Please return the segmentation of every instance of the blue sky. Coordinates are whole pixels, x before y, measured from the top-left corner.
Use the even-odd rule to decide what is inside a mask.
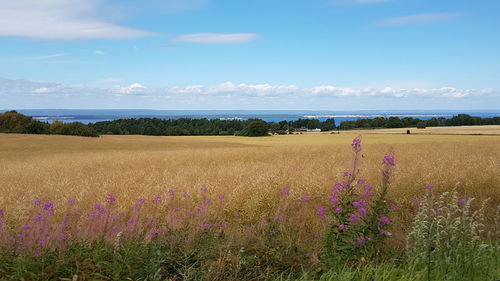
[[[494,0],[433,0],[237,0],[146,0],[142,1],[74,0],[19,0],[0,2],[0,109],[42,108],[140,108],[163,109],[316,109],[321,110],[390,109],[499,109],[500,102],[500,1]]]

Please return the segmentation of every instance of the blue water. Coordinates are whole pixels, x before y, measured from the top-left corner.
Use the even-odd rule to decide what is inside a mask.
[[[377,110],[355,111],[322,111],[300,110],[211,110],[207,111],[199,110],[138,110],[134,109],[128,110],[123,109],[99,110],[51,109],[22,109],[17,111],[41,121],[52,122],[58,120],[64,122],[81,122],[85,124],[127,118],[160,118],[164,119],[193,118],[205,118],[212,119],[216,118],[227,119],[239,119],[244,120],[252,118],[259,118],[269,122],[276,122],[284,120],[290,121],[302,118],[313,118],[323,120],[330,118],[334,118],[337,124],[343,121],[354,120],[361,118],[388,117],[392,116],[403,117],[412,117],[425,120],[435,117],[441,117],[450,118],[454,115],[462,113],[485,118],[490,117],[500,116],[500,110],[430,110]],[[0,110],[1,113],[7,110]]]

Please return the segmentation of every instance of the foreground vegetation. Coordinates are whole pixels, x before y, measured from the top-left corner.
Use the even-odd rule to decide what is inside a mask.
[[[494,187],[498,185],[498,138],[459,137],[460,141],[435,137],[440,143],[425,144],[429,137],[415,136],[405,142],[417,141],[410,145],[398,145],[395,137],[370,136],[362,152],[359,138],[352,143],[353,156],[343,146],[331,150],[332,145],[277,147],[257,147],[227,142],[222,144],[205,139],[197,148],[196,139],[135,139],[136,148],[124,138],[78,139],[79,143],[51,149],[38,138],[33,153],[15,149],[16,145],[24,147],[21,139],[0,154],[10,162],[1,172],[3,194],[10,195],[1,199],[2,217],[0,276],[7,280],[40,280],[78,277],[78,280],[113,279],[154,280],[493,280],[499,276],[498,219],[494,214],[499,199]],[[461,175],[431,172],[444,160],[450,169],[472,150],[477,154],[470,159],[475,165]],[[187,160],[191,154],[197,158],[184,164],[196,166],[180,177],[169,170]],[[409,146],[421,153],[422,167],[403,167],[415,159]],[[287,142],[308,136],[286,136],[258,139],[257,143],[275,139]],[[349,136],[325,135],[314,139],[328,138],[329,142],[345,143]],[[29,179],[13,176],[21,171],[35,176],[34,183],[28,184]],[[38,165],[36,161],[44,161],[47,170],[30,170],[26,165]],[[165,164],[172,160],[178,160],[158,173],[159,158]],[[91,143],[111,141],[110,151]],[[453,192],[453,185],[466,178],[471,181],[456,186],[460,192]],[[148,161],[143,174],[138,157]],[[492,198],[489,204],[481,204],[488,191]],[[432,159],[432,147],[436,147],[440,159]],[[124,181],[114,182],[113,175],[116,171]],[[87,166],[82,153],[87,154],[93,166]],[[474,193],[480,195],[477,201],[465,199]],[[49,144],[63,137],[47,136]],[[139,149],[152,149],[152,154],[140,154]],[[171,184],[172,176],[186,182]],[[240,161],[245,168],[239,171],[235,161]],[[376,142],[393,142],[392,148]],[[31,186],[27,194],[20,186]],[[53,192],[57,185],[65,192]],[[224,169],[218,171],[216,158]],[[115,150],[127,149],[123,156]],[[179,151],[183,145],[189,147],[185,152]],[[286,151],[287,158],[276,159]],[[59,164],[65,165],[67,170],[56,168]],[[440,195],[446,188],[452,192]],[[278,179],[265,178],[274,174]],[[150,143],[145,148],[140,142]],[[405,186],[407,180],[414,185]],[[282,170],[291,166],[293,170]]]

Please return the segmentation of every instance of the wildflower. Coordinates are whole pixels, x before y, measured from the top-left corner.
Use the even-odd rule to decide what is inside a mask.
[[[279,221],[283,221],[285,219],[281,216],[279,216],[275,218],[277,219],[275,220]]]
[[[352,176],[352,173],[347,171],[343,173],[344,177],[348,177]]]
[[[356,182],[359,184],[364,184],[366,181],[364,179],[360,179]]]
[[[341,230],[348,230],[348,227],[346,225],[342,224],[341,224],[337,227]]]
[[[349,219],[350,222],[353,223],[357,222],[359,219],[359,217],[358,216],[354,214],[350,214]]]
[[[354,201],[353,204],[354,207],[359,208],[365,206],[369,205],[368,204],[366,200],[360,200],[358,201]]]
[[[368,197],[373,195],[373,192],[371,191],[373,188],[373,186],[369,185],[367,185],[364,190],[362,195]]]
[[[359,215],[362,217],[366,218],[367,216],[367,210],[364,208],[359,208],[358,211]]]
[[[35,200],[34,203],[36,206],[40,206],[42,202],[40,201],[42,200]]]
[[[427,184],[426,187],[428,189],[433,189],[434,187],[434,185],[432,184]]]
[[[137,202],[139,204],[143,204],[145,201],[145,199],[138,199]]]
[[[335,211],[335,212],[339,214],[343,212],[344,211],[340,208],[336,208]]]
[[[311,253],[306,253],[305,256],[306,257],[310,258],[310,256],[311,258],[313,254]]]
[[[289,195],[290,193],[290,189],[288,188],[284,188],[281,193],[284,195]]]
[[[184,192],[183,195],[185,198],[189,197],[189,193],[188,192]]]
[[[37,252],[38,253],[34,253],[33,256],[36,257],[40,257],[41,255],[41,253]]]
[[[335,205],[339,203],[339,200],[337,196],[333,195],[329,196],[330,201]]]
[[[260,223],[260,226],[263,227],[267,227],[269,224],[267,220],[266,219],[262,219]]]
[[[201,206],[196,206],[196,210],[197,209],[201,212],[205,211],[206,210],[206,206],[204,205],[199,205]]]
[[[366,244],[366,238],[362,237],[358,237],[360,238],[357,238],[357,243],[362,246]]]
[[[361,140],[358,136],[357,138],[354,138],[352,144],[353,149],[358,150],[361,148]]]
[[[383,216],[379,218],[379,221],[386,224],[390,223],[391,221],[387,216]]]
[[[459,200],[460,205],[461,204],[465,204],[467,201],[464,199],[460,199],[462,200]]]
[[[67,203],[68,201],[68,204],[75,204],[76,203],[76,199],[72,198],[68,199]]]
[[[195,213],[191,211],[187,213],[189,214],[187,215],[191,216],[195,215]]]
[[[324,208],[317,208],[317,214],[320,216],[326,215],[325,214],[326,209]]]
[[[106,198],[106,201],[111,204],[115,202],[116,201],[116,197],[111,194],[108,194]]]
[[[304,194],[301,198],[301,201],[307,201],[309,198],[309,196],[305,195]]]
[[[202,186],[201,191],[206,192],[208,189],[206,186]]]
[[[153,202],[156,203],[160,203],[162,201],[162,197],[160,196],[156,196],[155,198],[154,196]]]
[[[32,228],[32,226],[28,225],[23,225],[22,228],[24,230],[31,230]]]
[[[397,209],[397,206],[396,205],[392,205],[387,208],[391,211],[393,211]]]
[[[48,202],[45,204],[44,205],[43,209],[49,211],[52,209],[53,209],[54,205],[52,202]]]
[[[59,234],[59,238],[58,236],[59,240],[66,240],[67,236],[66,238],[66,235],[62,234],[60,236]]]
[[[173,196],[175,193],[173,189],[168,189],[168,191],[167,192],[171,195]]]
[[[103,210],[102,207],[102,205],[98,203],[95,203],[94,205],[94,209],[99,211]]]
[[[45,219],[43,215],[39,214],[37,215],[36,215],[34,219],[35,219],[36,222],[39,222],[44,220]]]
[[[2,209],[0,209],[0,217],[4,215],[4,210]]]
[[[395,164],[395,160],[393,156],[386,155],[383,160],[383,164],[390,166],[394,166]]]
[[[203,225],[204,228],[208,228],[211,227],[211,224],[206,223],[204,224]]]
[[[382,229],[380,229],[379,232],[381,235],[388,236],[390,235],[390,233]]]
[[[224,199],[225,197],[225,195],[224,194],[220,194],[218,197],[220,198],[218,199]]]

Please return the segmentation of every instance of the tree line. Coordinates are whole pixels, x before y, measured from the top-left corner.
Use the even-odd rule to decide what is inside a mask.
[[[212,135],[263,136],[270,134],[285,134],[292,133],[299,128],[314,129],[318,128],[322,131],[376,128],[402,128],[415,127],[420,128],[440,126],[485,125],[500,125],[500,117],[485,118],[475,117],[465,114],[459,114],[448,119],[443,117],[425,120],[409,117],[400,118],[396,117],[382,118],[384,117],[358,119],[351,121],[344,121],[337,127],[333,118],[322,121],[315,119],[300,119],[292,121],[269,122],[259,119],[240,120],[236,119],[232,120],[199,118],[195,119],[189,118],[171,119],[149,118],[122,119],[85,124],[79,122],[65,123],[58,121],[51,123],[39,121],[14,111],[10,111],[0,114],[0,133],[52,134],[84,136],[89,137],[95,137],[105,134],[124,135],[133,134],[142,135],[165,136]]]
[[[386,118],[380,117],[369,119],[359,119],[351,121],[345,121],[340,124],[339,129],[344,130],[367,128],[404,128],[413,127],[420,128],[444,126],[455,126],[478,125],[500,125],[500,117],[483,118],[471,116],[467,114],[459,114],[449,118],[440,117],[438,118],[433,118],[426,120],[422,120],[418,118],[406,117],[403,118],[393,117]]]
[[[0,114],[0,133],[10,133],[33,134],[46,134],[69,135],[92,137],[98,137],[99,135],[94,129],[89,126],[79,122],[65,123],[58,121],[51,123],[38,121],[28,116],[26,116],[15,111],[10,111]]]

